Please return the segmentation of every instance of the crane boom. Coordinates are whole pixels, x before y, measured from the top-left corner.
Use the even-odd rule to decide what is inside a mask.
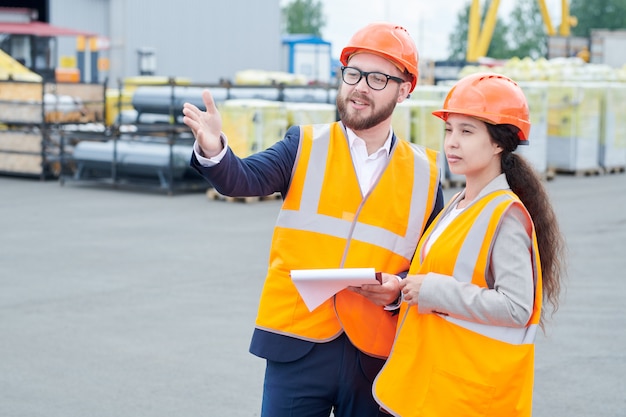
[[[469,62],[476,62],[481,57],[486,56],[489,48],[497,20],[497,12],[500,4],[500,0],[492,0],[484,20],[481,24],[480,0],[472,0],[470,7],[467,44],[466,59]],[[570,36],[570,29],[574,19],[569,14],[569,5],[568,0],[561,0],[561,22],[559,28],[559,36]],[[545,0],[537,0],[542,17],[548,36],[555,36],[555,32]]]

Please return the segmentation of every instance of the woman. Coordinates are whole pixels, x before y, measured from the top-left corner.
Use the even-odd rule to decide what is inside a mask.
[[[397,334],[391,355],[375,381],[374,394],[381,407],[396,416],[508,416],[531,416],[534,367],[534,339],[537,327],[543,325],[542,301],[546,301],[554,311],[558,308],[563,242],[554,213],[541,181],[532,168],[521,156],[512,152],[521,144],[527,144],[530,128],[528,105],[521,88],[509,78],[495,74],[473,74],[462,79],[451,89],[441,110],[432,113],[445,121],[444,149],[451,173],[465,176],[465,189],[454,196],[422,237],[408,275],[401,283],[402,304]]]

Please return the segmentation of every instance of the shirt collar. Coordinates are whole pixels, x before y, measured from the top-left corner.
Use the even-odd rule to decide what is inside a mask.
[[[506,174],[502,173],[493,179],[480,191],[478,195],[474,200],[477,200],[495,191],[504,190],[510,190],[510,186],[506,178]],[[459,193],[458,193],[455,199],[458,201],[465,196],[465,188]]]
[[[376,153],[380,152],[383,148],[385,150],[385,154],[389,157],[393,135],[393,130],[390,126],[390,131],[388,136],[382,147],[377,150]],[[363,142],[365,141],[356,135],[356,133],[350,129],[346,127],[347,136],[350,148],[353,149],[356,139],[358,139]]]

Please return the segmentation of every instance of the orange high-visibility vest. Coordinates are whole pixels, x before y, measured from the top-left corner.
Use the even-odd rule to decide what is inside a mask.
[[[396,273],[408,270],[419,239],[435,204],[439,178],[439,170],[436,164],[437,153],[398,139],[391,151],[387,165],[377,182],[366,196],[362,195],[354,168],[346,135],[340,122],[327,125],[302,126],[298,154],[289,188],[275,226],[270,253],[269,271],[262,292],[256,323],[257,328],[305,340],[323,342],[332,340],[344,331],[356,347],[367,354],[378,357],[388,357],[398,318],[358,294],[344,290],[312,311],[308,309],[290,278],[290,271],[296,269],[357,268],[373,267],[378,271]]]
[[[395,416],[408,417],[448,417],[453,416],[474,417],[518,417],[531,415],[534,372],[534,340],[540,317],[542,297],[540,264],[534,228],[532,234],[532,251],[528,255],[533,264],[535,291],[533,312],[526,326],[521,328],[495,326],[466,321],[435,313],[423,314],[403,302],[399,315],[401,316],[391,355],[374,382],[373,393],[380,406]],[[468,207],[453,220],[432,245],[428,254],[424,256],[425,243],[441,215],[433,223],[421,241],[409,273],[418,274],[433,272],[455,277],[459,281],[472,283],[485,288],[491,248],[504,212],[514,204],[524,206],[511,191],[497,191],[486,196]],[[530,216],[524,208],[531,225]]]

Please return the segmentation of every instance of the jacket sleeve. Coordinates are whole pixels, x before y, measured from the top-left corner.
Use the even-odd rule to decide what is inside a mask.
[[[229,147],[225,156],[217,165],[210,167],[201,166],[194,154],[192,154],[190,165],[197,171],[221,194],[234,197],[253,196],[262,196],[269,195],[275,192],[279,192],[284,196],[288,189],[299,144],[300,136],[300,130],[298,126],[293,126],[286,133],[284,138],[267,149],[256,153],[244,158],[238,158]]]

